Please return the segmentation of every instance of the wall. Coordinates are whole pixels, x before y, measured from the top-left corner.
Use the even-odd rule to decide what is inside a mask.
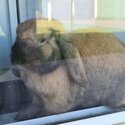
[[[71,1],[73,0],[51,0],[52,6],[52,17],[59,20],[64,21],[70,21],[71,19],[72,13],[71,6],[72,2]],[[77,20],[90,19],[94,17],[94,0],[74,0],[75,6],[75,14],[73,19]],[[44,0],[40,1],[42,2],[42,16],[46,17],[48,16],[47,13],[47,4],[49,0]]]
[[[119,41],[120,39],[125,45],[125,32],[115,32],[113,33],[118,39],[119,37]]]

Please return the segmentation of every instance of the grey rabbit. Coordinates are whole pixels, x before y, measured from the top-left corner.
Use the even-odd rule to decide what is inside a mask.
[[[66,112],[81,108],[83,109],[97,106],[104,105],[112,107],[120,107],[125,105],[125,48],[124,44],[115,37],[110,33],[80,33],[76,32],[70,33],[60,33],[60,31],[54,30],[54,28],[46,27],[49,33],[39,35],[42,37],[38,37],[35,30],[36,26],[34,23],[34,19],[25,22],[19,25],[17,29],[17,36],[15,44],[12,49],[13,72],[19,75],[24,82],[24,83],[31,92],[33,96],[32,104],[28,107],[25,108],[20,111],[16,118],[18,120],[30,119],[31,118],[38,117]],[[62,24],[55,20],[53,21],[57,23],[62,26]]]

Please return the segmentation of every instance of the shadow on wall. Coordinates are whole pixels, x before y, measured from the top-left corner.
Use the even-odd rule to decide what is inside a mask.
[[[125,43],[125,32],[114,32],[113,34],[120,40],[124,43]]]
[[[10,62],[10,53],[11,47],[9,42],[8,41],[7,36],[3,30],[1,26],[0,27],[0,69],[4,69],[9,68],[11,63]]]

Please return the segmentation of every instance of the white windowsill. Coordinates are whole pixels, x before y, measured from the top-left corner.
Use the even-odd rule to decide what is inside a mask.
[[[108,108],[108,107],[101,106],[101,107],[92,108],[78,111],[70,112],[62,114],[56,115],[40,118],[29,120],[27,120],[25,121],[8,124],[6,125],[38,125],[53,124],[57,123],[61,125],[111,125],[120,123],[125,122],[125,111],[121,111],[113,113],[110,113],[114,111],[113,110]]]

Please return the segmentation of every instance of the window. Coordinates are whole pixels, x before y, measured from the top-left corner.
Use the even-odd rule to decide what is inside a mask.
[[[0,69],[8,68],[9,70],[11,64],[10,59],[11,47],[15,44],[17,21],[19,24],[33,18],[39,19],[46,18],[46,23],[51,27],[53,26],[58,29],[58,26],[53,23],[53,19],[56,19],[59,24],[63,27],[62,31],[63,35],[72,34],[83,36],[78,38],[78,42],[72,45],[76,45],[81,39],[84,45],[78,46],[78,49],[86,50],[89,54],[84,57],[87,62],[87,57],[94,53],[89,53],[88,48],[84,47],[86,44],[90,45],[91,51],[95,46],[96,50],[93,56],[103,56],[105,53],[98,54],[97,52],[99,48],[99,52],[107,49],[106,55],[114,54],[120,51],[121,53],[124,52],[125,34],[125,16],[123,12],[124,10],[125,0],[11,0],[7,0],[1,0],[3,4],[0,4],[0,17],[3,21],[0,20]],[[124,58],[120,57],[118,61],[121,65],[114,65],[117,61],[118,60],[110,61],[107,59],[103,65],[100,63],[103,59],[97,64],[95,60],[92,59],[89,63],[95,63],[98,68],[97,73],[94,73],[94,71],[90,72],[86,68],[84,75],[88,73],[94,77],[94,75],[98,75],[98,77],[92,81],[95,83],[88,86],[92,88],[88,92],[87,90],[88,96],[83,96],[86,98],[90,97],[92,101],[84,102],[92,108],[82,109],[79,103],[76,111],[75,106],[71,109],[60,104],[55,107],[54,103],[52,101],[46,105],[41,106],[45,107],[49,106],[50,110],[65,108],[65,111],[63,111],[57,115],[48,116],[42,115],[47,117],[41,117],[41,115],[39,119],[33,119],[24,121],[19,123],[17,122],[14,124],[31,124],[35,125],[40,124],[48,124],[52,123],[67,124],[90,124],[94,123],[98,121],[98,124],[116,124],[121,122],[125,122],[123,117],[125,114],[124,109],[118,109],[117,111],[105,106],[101,105],[106,88],[102,83],[106,84],[101,78],[107,80],[108,78],[112,79],[119,78],[120,84],[124,81],[124,75],[121,73],[124,68],[123,62],[120,62]],[[42,93],[45,99],[47,100],[41,101],[46,102],[50,99],[50,100],[56,96],[52,91],[56,89],[54,85],[53,79],[59,77],[53,76],[49,82],[50,83],[48,88],[43,89],[41,84],[45,83],[45,88],[47,85],[48,79],[41,79],[43,74],[46,75],[49,71],[55,71],[53,68],[58,69],[59,63],[51,67],[51,65],[46,66],[45,64],[42,71],[40,72],[42,75],[35,80],[35,76],[31,76],[28,80],[32,80],[26,84],[21,82],[21,78],[25,81],[22,77],[18,79],[11,71],[9,75],[1,75],[1,69],[0,72],[0,113],[0,124],[11,123],[15,122],[14,118],[17,114],[17,113],[24,105],[31,104],[31,96],[27,90],[26,87],[30,89],[35,93],[34,90],[39,90],[35,97],[42,99],[37,94],[44,90],[48,92],[47,94]],[[42,28],[45,30],[42,26],[44,22],[44,20],[42,24],[35,20],[35,24],[37,29],[34,35],[38,35],[38,39],[35,41],[39,46],[36,47],[34,52],[32,44],[27,51],[31,53],[26,57],[31,57],[33,60],[36,56],[40,58],[36,64],[39,62],[42,62],[41,56],[35,55],[34,54],[38,49],[43,47],[43,45],[46,45],[45,51],[48,48],[48,52],[44,54],[40,51],[43,55],[43,58],[48,59],[51,57],[54,57],[54,59],[65,59],[67,55],[63,55],[60,51],[66,51],[65,48],[61,50],[56,44],[60,38],[59,35],[56,30],[51,29],[47,29],[49,33],[43,37],[43,33]],[[73,90],[67,85],[71,83],[66,83],[59,88],[62,93],[58,91],[56,92],[61,98],[60,94],[65,95],[64,98],[67,98],[67,93],[73,94],[75,92],[81,96],[84,93],[79,93],[83,88],[80,83],[77,85],[71,84],[71,86],[75,86]],[[72,65],[72,61],[67,67],[70,74],[66,75],[70,77],[71,76],[72,83],[78,78],[74,79],[73,75],[69,69],[68,68]],[[5,108],[5,104],[12,109],[8,110],[9,108],[4,112],[1,109],[1,104],[3,100]],[[28,39],[27,37],[30,30],[23,35],[27,38],[22,42],[28,42],[35,39]],[[95,104],[97,107],[90,106],[93,100],[93,103],[96,99],[100,102],[99,104]],[[69,97],[65,103],[66,100],[56,99],[61,101],[66,104],[73,100]],[[37,105],[36,110],[40,105],[36,103],[32,105],[28,105],[27,110],[29,107],[32,109]],[[110,73],[112,67],[108,67],[106,64],[109,61],[110,65],[111,66],[113,65],[114,70]],[[18,68],[22,68],[21,71],[27,73],[27,70],[24,69],[23,64]],[[100,44],[103,40],[105,43],[104,47],[100,49]],[[99,95],[97,91],[103,91],[104,94],[101,97]],[[34,66],[38,66],[34,72],[40,71],[39,64]],[[112,43],[118,41],[121,42],[115,45],[110,44],[110,40]],[[77,103],[79,96],[75,95],[74,98],[77,100],[73,103]],[[91,45],[92,42],[98,42],[98,46]],[[66,39],[69,44],[76,38],[74,36],[71,41]],[[40,84],[36,88],[37,80],[40,79]],[[24,30],[27,26],[30,29],[31,26],[27,23],[28,24],[24,26]],[[45,44],[49,42],[53,45],[51,47]],[[57,82],[57,88],[60,87],[60,81]],[[54,34],[57,38],[53,39],[53,32],[58,34]],[[1,120],[9,117],[11,121],[5,120]],[[106,72],[107,76],[103,73],[103,67]],[[95,86],[98,82],[98,89],[95,89]],[[76,76],[80,73],[75,70]],[[55,46],[55,51],[51,51],[52,47],[54,48]],[[115,92],[111,97],[117,96]],[[66,85],[67,92],[63,89]],[[52,93],[50,97],[49,96],[50,89]],[[111,86],[107,86],[110,87],[110,91],[113,91]],[[70,54],[72,54],[75,50],[74,48]],[[35,83],[29,87],[28,84]],[[48,67],[50,68],[50,69],[44,72]],[[32,70],[28,69],[32,75]],[[23,76],[27,77],[27,74],[23,74]],[[34,113],[35,111],[34,109],[30,114]],[[86,78],[90,75],[81,77]],[[23,47],[28,46],[25,43]],[[113,82],[108,80],[109,84]],[[110,101],[109,97],[105,98]],[[76,87],[80,91],[75,90]],[[107,96],[111,96],[112,92]],[[67,50],[70,50],[70,45]],[[83,68],[85,67],[80,67],[79,70]],[[23,59],[24,62],[28,60]],[[76,64],[73,68],[78,66]],[[63,72],[65,71],[61,71],[63,77]],[[13,113],[7,114],[10,112],[15,112]],[[96,34],[94,37],[91,35]],[[29,59],[27,64],[30,63]],[[85,79],[86,84],[88,81]],[[94,90],[93,94],[90,93]],[[24,32],[21,29],[20,32]],[[33,35],[31,31],[31,37]],[[55,58],[55,52],[57,55]],[[75,53],[76,54],[72,56],[79,55]],[[93,70],[93,67],[89,68]],[[58,52],[60,54],[58,57]],[[112,74],[116,72],[113,76]],[[46,82],[41,82],[42,80]],[[94,95],[96,93],[97,97]],[[3,113],[8,113],[3,115]],[[117,47],[120,46],[120,49]],[[57,107],[62,106],[61,108]],[[111,52],[107,50],[111,50]],[[23,56],[25,57],[25,53]],[[51,56],[48,54],[52,54]],[[106,69],[104,65],[106,65]],[[60,73],[56,72],[60,75]],[[103,90],[99,90],[101,88]],[[65,80],[64,78],[61,79]]]

